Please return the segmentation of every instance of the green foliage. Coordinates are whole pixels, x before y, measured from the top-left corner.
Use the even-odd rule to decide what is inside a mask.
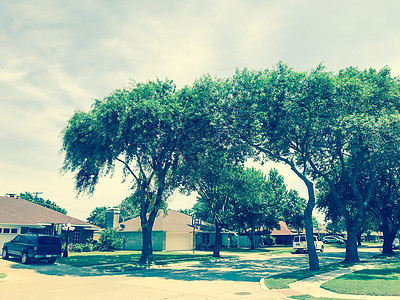
[[[67,214],[67,210],[58,206],[56,203],[49,200],[46,200],[40,197],[37,197],[37,195],[33,195],[29,192],[23,192],[25,193],[20,193],[19,197],[22,199],[32,202],[47,208],[54,210],[63,214]]]
[[[92,252],[94,249],[93,243],[76,243],[78,244],[73,244],[70,250],[70,251],[75,252]]]
[[[97,207],[91,212],[89,217],[86,219],[89,223],[97,226],[101,228],[105,228],[106,210],[110,207],[104,206],[100,207]]]
[[[236,183],[234,195],[235,197],[233,219],[240,229],[246,232],[250,231],[254,232],[260,230],[271,231],[277,226],[282,214],[281,208],[286,192],[286,187],[283,181],[283,177],[279,174],[277,170],[273,169],[269,172],[268,178],[260,171],[253,168],[247,168],[238,172],[235,179]]]
[[[120,236],[116,230],[112,229],[107,229],[103,231],[102,231],[100,236],[98,250],[103,251],[113,251],[121,248],[122,244],[122,240]]]

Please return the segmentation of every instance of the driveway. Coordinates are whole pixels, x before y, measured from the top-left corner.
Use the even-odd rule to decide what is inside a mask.
[[[101,274],[89,268],[79,268],[60,265],[51,265],[39,262],[29,265],[22,265],[18,260],[0,260],[0,272],[8,273],[8,279],[0,281],[0,291],[1,299],[26,300],[66,299],[71,300],[88,299],[178,299],[188,299],[192,300],[201,299],[280,299],[273,292],[263,290],[259,283],[260,279],[271,274],[283,272],[300,268],[308,268],[308,255],[287,255],[270,257],[263,255],[251,254],[241,256],[239,260],[213,263],[207,262],[185,265],[178,265],[164,268],[136,271],[123,274]],[[321,264],[325,264],[343,260],[344,256],[344,250],[334,251],[330,251],[319,254]],[[360,259],[368,257],[376,250],[366,249],[360,249]]]

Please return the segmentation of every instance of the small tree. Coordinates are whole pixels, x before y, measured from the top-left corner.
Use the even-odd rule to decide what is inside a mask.
[[[243,230],[250,240],[250,249],[255,249],[254,234],[262,229],[265,231],[269,231],[278,226],[282,213],[280,207],[285,196],[286,188],[283,182],[283,177],[279,174],[277,170],[273,169],[269,172],[268,180],[261,171],[252,168],[248,168],[237,173],[237,178],[234,178],[236,187],[233,207],[234,211],[233,218],[239,229]]]

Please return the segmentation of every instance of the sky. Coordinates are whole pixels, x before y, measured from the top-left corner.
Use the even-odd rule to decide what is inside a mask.
[[[82,195],[78,197],[74,189],[73,173],[62,174],[61,132],[75,111],[88,111],[95,99],[102,99],[116,89],[127,87],[132,80],[139,82],[156,79],[172,79],[179,88],[192,83],[205,73],[217,77],[231,76],[237,68],[270,69],[282,60],[298,71],[307,71],[321,63],[334,72],[352,65],[360,69],[390,67],[394,76],[400,75],[400,1],[342,0],[289,0],[285,1],[267,0],[158,0],[137,1],[133,0],[71,0],[67,1],[45,0],[8,1],[0,1],[0,196],[8,193],[39,192],[41,197],[53,201],[67,210],[69,215],[85,220],[96,206],[115,206],[130,194],[129,183],[121,183],[121,171],[117,170],[112,178],[103,178],[92,196]],[[287,167],[277,166],[289,187],[297,190],[306,198],[305,187]],[[171,209],[191,208],[195,198],[176,194],[169,200]],[[261,168],[266,172],[277,165],[266,164]]]

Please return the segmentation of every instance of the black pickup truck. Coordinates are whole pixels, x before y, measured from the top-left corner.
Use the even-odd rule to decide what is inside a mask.
[[[56,260],[56,258],[61,256],[61,244],[60,239],[56,236],[51,235],[31,234],[20,234],[10,241],[5,243],[2,250],[2,258],[6,259],[10,256],[14,256],[21,257],[22,264],[27,264],[33,259],[46,260],[50,263],[54,263]]]

